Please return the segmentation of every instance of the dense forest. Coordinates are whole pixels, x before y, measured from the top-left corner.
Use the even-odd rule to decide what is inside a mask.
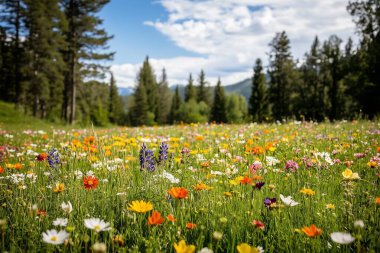
[[[252,93],[248,101],[239,94],[225,92],[221,80],[211,85],[207,80],[206,73],[202,70],[194,77],[190,72],[184,96],[180,95],[178,87],[173,92],[169,87],[165,68],[157,77],[147,57],[144,61],[136,78],[136,83],[133,95],[126,98],[119,95],[117,85],[108,65],[115,54],[108,49],[107,42],[112,38],[102,26],[98,13],[110,0],[0,0],[0,99],[12,103],[26,114],[51,121],[73,123],[102,125],[113,124],[138,126],[143,125],[169,124],[199,122],[237,123],[248,122],[263,122],[287,119],[312,120],[317,121],[376,117],[380,111],[380,4],[379,0],[352,1],[348,3],[347,10],[351,15],[357,27],[359,42],[355,45],[352,40],[344,41],[335,35],[331,35],[326,41],[322,41],[316,36],[302,62],[292,57],[290,40],[284,30],[276,34],[268,46],[269,57],[268,66],[263,65],[264,59],[253,59]]]

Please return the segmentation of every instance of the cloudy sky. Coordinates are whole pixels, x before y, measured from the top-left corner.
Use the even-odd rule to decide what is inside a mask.
[[[206,76],[211,85],[215,85],[219,76],[224,85],[232,84],[252,76],[252,67],[256,58],[261,57],[266,65],[268,59],[269,43],[277,32],[286,31],[291,41],[291,48],[294,58],[302,59],[304,54],[309,48],[314,37],[318,35],[321,40],[326,40],[331,34],[336,34],[345,41],[351,36],[355,39],[355,27],[346,9],[348,1],[344,0],[151,0],[112,0],[102,11],[100,15],[104,20],[104,25],[108,32],[116,37],[110,42],[111,49],[117,53],[111,67],[119,87],[135,87],[137,73],[144,59],[148,55],[158,78],[162,68],[166,68],[170,84],[185,84],[190,72],[196,79],[201,69],[205,70]]]

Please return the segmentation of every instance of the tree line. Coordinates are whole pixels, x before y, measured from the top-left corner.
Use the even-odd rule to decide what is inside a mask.
[[[125,98],[120,98],[114,78],[105,62],[112,59],[114,53],[109,51],[107,43],[112,37],[101,27],[103,21],[96,15],[110,0],[0,0],[0,99],[14,103],[27,114],[53,121],[92,123],[105,126],[108,122],[124,125],[148,125],[199,122],[238,123],[254,121],[259,122],[289,119],[300,119],[322,121],[366,117],[373,118],[380,113],[380,62],[380,2],[375,0],[348,2],[347,9],[356,24],[360,42],[356,46],[350,38],[345,42],[334,34],[322,43],[317,36],[302,60],[293,59],[290,41],[285,31],[277,33],[269,45],[269,63],[264,67],[262,59],[256,59],[253,69],[252,84],[252,94],[247,102],[242,95],[225,93],[220,78],[212,90],[203,69],[196,78],[189,74],[184,96],[180,95],[178,85],[174,93],[169,87],[165,68],[158,79],[147,56],[136,78],[136,85],[133,95]],[[110,78],[108,82],[102,81],[107,73]]]
[[[114,53],[108,50],[107,42],[112,38],[102,26],[103,20],[98,17],[99,12],[110,0],[0,0],[0,99],[6,101],[15,103],[16,107],[33,116],[54,121],[61,121],[72,123],[76,120],[84,123],[109,121],[117,123],[116,119],[122,108],[121,101],[112,76],[109,85],[101,81],[110,69],[105,63],[112,59]]]

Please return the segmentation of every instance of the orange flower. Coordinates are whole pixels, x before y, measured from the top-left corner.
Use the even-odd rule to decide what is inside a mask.
[[[44,210],[40,210],[38,209],[36,214],[38,215],[36,216],[47,216],[47,212]]]
[[[252,184],[252,181],[249,177],[245,176],[244,177],[244,178],[240,180],[240,183],[243,184]]]
[[[148,217],[148,224],[151,225],[158,225],[162,224],[165,220],[161,215],[159,212],[155,211],[153,211],[151,216]]]
[[[0,174],[4,172],[3,166],[2,168],[0,165]]]
[[[194,190],[199,191],[206,190],[210,190],[213,188],[209,186],[201,182],[201,183],[192,186]]]
[[[40,153],[40,154],[36,156],[36,160],[39,161],[43,161],[47,159],[48,155],[45,153]]]
[[[189,229],[195,229],[197,225],[193,223],[189,222],[186,224],[186,228]]]
[[[14,163],[14,168],[18,170],[20,170],[22,168],[22,164],[18,163],[16,163],[15,165]]]
[[[254,155],[262,154],[264,153],[264,149],[260,146],[256,146],[254,147],[249,149],[249,153],[256,154]]]
[[[199,165],[202,167],[206,168],[210,166],[210,162],[208,161],[204,161],[206,162],[203,162]]]
[[[264,178],[258,175],[253,175],[252,178],[252,180],[261,180]]]
[[[309,227],[303,227],[302,230],[308,237],[314,237],[318,236],[322,234],[322,229],[318,228],[313,224]]]
[[[176,222],[177,221],[172,214],[168,214],[170,215],[167,215],[167,219],[172,222]]]
[[[376,197],[375,202],[377,205],[380,205],[380,197]]]
[[[182,187],[175,187],[171,188],[168,192],[171,196],[177,199],[180,199],[187,198],[188,192],[188,190]]]
[[[85,188],[89,190],[94,189],[96,188],[99,182],[99,181],[96,177],[92,176],[88,176],[83,178],[83,181]]]

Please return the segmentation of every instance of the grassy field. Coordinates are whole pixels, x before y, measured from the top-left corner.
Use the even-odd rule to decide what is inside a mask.
[[[3,122],[0,133],[0,250],[14,252],[199,252],[380,252],[380,122],[341,122],[333,124],[292,123],[255,125],[195,125],[142,128],[86,129],[61,129],[56,126],[33,130],[21,126],[13,127]]]

